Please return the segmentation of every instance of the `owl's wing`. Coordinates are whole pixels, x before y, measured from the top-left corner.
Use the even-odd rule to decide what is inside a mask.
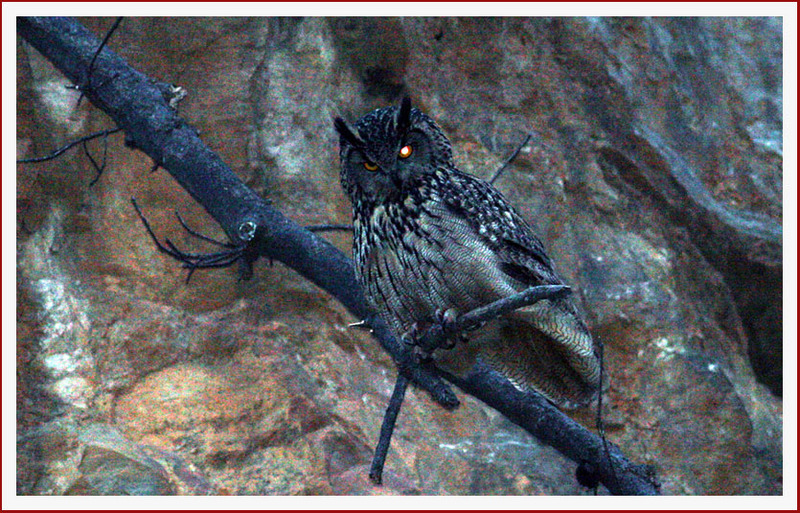
[[[544,300],[509,314],[507,321],[518,327],[511,331],[518,332],[514,337],[504,336],[502,342],[486,347],[490,363],[517,383],[536,388],[561,405],[573,405],[585,403],[591,398],[597,386],[599,375],[599,362],[594,342],[571,299],[565,298],[553,301]],[[517,290],[532,286],[551,284],[563,284],[541,242],[526,223],[490,184],[460,172],[451,176],[451,185],[459,190],[460,194],[445,194],[443,198],[451,211],[467,219],[476,232],[494,252],[498,259],[500,268]],[[519,331],[526,324],[536,328],[534,335],[525,337]]]
[[[501,269],[511,278],[527,286],[563,283],[554,271],[553,263],[546,253],[543,244],[534,234],[529,226],[516,212],[497,190],[487,183],[462,172],[452,173],[448,185],[453,192],[442,195],[446,205],[453,213],[467,219],[477,234],[495,253],[501,261]]]

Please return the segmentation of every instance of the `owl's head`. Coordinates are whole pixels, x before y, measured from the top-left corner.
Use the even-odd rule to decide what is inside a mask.
[[[433,173],[440,167],[453,168],[451,144],[432,119],[417,109],[411,107],[411,101],[406,97],[400,105],[374,110],[363,117],[352,127],[341,118],[336,118],[334,124],[340,136],[341,179],[343,187],[352,199],[359,198],[374,202],[379,202],[408,188],[414,187],[423,175]]]

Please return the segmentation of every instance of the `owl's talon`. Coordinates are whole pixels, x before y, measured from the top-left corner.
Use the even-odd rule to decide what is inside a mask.
[[[414,345],[414,353],[416,357],[418,362],[432,361],[433,357],[432,350],[429,350],[418,345]]]
[[[408,331],[402,334],[400,338],[403,343],[408,346],[417,346],[418,337],[419,333],[419,325],[415,322]]]
[[[454,308],[450,308],[446,309],[438,308],[434,314],[437,322],[441,328],[442,332],[445,336],[443,343],[438,348],[448,350],[452,349],[460,342],[466,342],[467,338],[465,334],[456,331],[458,316],[458,311]]]
[[[445,334],[449,334],[453,332],[457,323],[458,314],[455,308],[444,309],[440,308],[436,310],[435,315],[437,321],[442,327]]]

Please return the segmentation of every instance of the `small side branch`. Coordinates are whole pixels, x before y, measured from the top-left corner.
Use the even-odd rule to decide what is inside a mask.
[[[88,141],[84,141],[82,145],[84,155],[88,158],[96,173],[95,178],[89,183],[89,187],[93,187],[99,180],[106,166],[108,153],[108,137],[103,137],[103,152],[102,163],[99,164],[94,158],[88,148]]]
[[[543,285],[529,288],[517,294],[499,300],[462,315],[451,325],[437,323],[432,326],[419,337],[416,344],[426,351],[430,352],[435,349],[445,346],[448,339],[460,333],[474,329],[499,316],[532,304],[544,299],[556,299],[564,297],[571,292],[570,286],[562,285]]]
[[[510,296],[476,309],[464,315],[458,319],[454,329],[458,331],[468,330],[501,315],[533,304],[544,299],[554,300],[565,297],[572,292],[570,287],[565,285],[543,285],[529,288],[517,294]]]
[[[401,374],[397,378],[391,398],[383,419],[378,443],[373,458],[370,470],[369,477],[374,483],[378,485],[382,484],[382,474],[385,461],[398,415],[402,405],[407,387],[409,382],[407,378]]]

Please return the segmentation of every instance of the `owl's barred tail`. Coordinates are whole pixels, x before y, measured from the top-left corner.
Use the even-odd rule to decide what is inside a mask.
[[[570,408],[585,405],[594,398],[599,388],[600,364],[591,336],[581,321],[570,311],[559,304],[548,301],[542,301],[498,321],[499,337],[481,348],[481,352],[491,366],[521,388],[537,390],[559,406]]]

